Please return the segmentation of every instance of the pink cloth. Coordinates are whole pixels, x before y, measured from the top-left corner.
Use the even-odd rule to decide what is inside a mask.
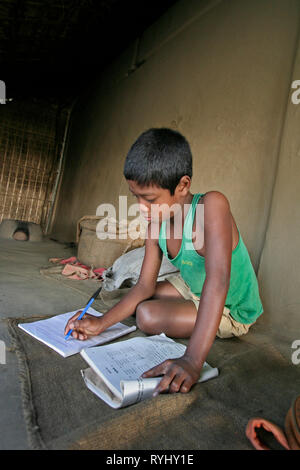
[[[62,264],[60,265],[65,265],[61,273],[69,278],[77,280],[94,279],[102,280],[102,274],[107,269],[101,268],[93,269],[79,262],[75,256],[66,259],[60,258],[50,258],[49,261],[53,263]]]

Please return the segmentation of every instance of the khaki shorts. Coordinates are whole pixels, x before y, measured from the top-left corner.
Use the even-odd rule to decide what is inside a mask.
[[[230,311],[225,305],[224,308],[220,323],[217,332],[217,336],[220,338],[227,338],[235,336],[240,336],[246,334],[253,323],[249,324],[243,324],[235,320],[230,314]],[[199,306],[200,298],[193,294],[189,287],[185,282],[179,273],[170,275],[166,276],[164,280],[168,280],[179,292],[183,297],[184,299],[193,301],[198,311]]]

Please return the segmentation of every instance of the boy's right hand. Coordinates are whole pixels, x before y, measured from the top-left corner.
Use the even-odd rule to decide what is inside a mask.
[[[76,339],[82,340],[86,340],[93,336],[99,335],[103,330],[101,327],[101,318],[86,313],[81,321],[76,319],[80,316],[82,310],[80,310],[68,320],[64,332],[65,336],[71,328],[73,330],[71,336]]]

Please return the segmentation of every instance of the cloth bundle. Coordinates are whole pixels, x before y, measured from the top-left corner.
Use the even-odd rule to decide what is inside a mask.
[[[124,287],[131,287],[137,283],[140,273],[145,253],[145,246],[137,248],[124,254],[117,259],[108,269],[103,272],[103,289],[110,291]],[[163,280],[168,275],[179,271],[165,256],[163,256],[160,270],[158,276],[158,281]]]
[[[75,256],[66,259],[60,258],[50,258],[49,261],[53,263],[58,264],[65,265],[61,273],[61,274],[66,276],[71,279],[79,280],[92,279],[102,280],[102,275],[106,268],[100,268],[94,269],[79,262]]]

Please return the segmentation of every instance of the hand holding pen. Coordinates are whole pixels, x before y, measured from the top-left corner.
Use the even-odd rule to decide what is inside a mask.
[[[92,315],[86,313],[88,309],[94,301],[101,291],[101,286],[93,295],[88,302],[86,306],[83,311],[78,311],[75,315],[70,318],[66,325],[64,333],[65,335],[65,339],[67,339],[72,335],[73,339],[86,340],[91,336],[95,336],[101,333],[100,322],[101,324],[101,319]],[[85,314],[85,318],[83,318]]]

